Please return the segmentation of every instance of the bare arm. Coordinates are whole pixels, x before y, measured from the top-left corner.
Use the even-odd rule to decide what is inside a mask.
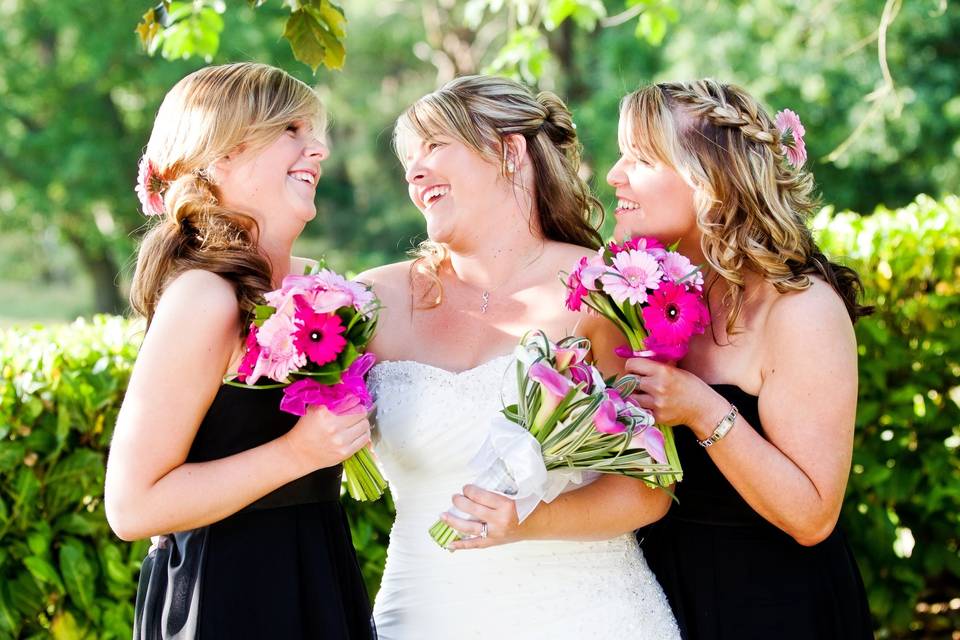
[[[141,348],[115,428],[106,476],[105,503],[108,520],[119,537],[130,540],[199,527],[225,518],[277,488],[316,469],[335,464],[365,444],[369,435],[366,420],[349,427],[358,417],[335,418],[324,412],[311,411],[286,435],[254,449],[212,462],[185,463],[196,432],[222,381],[239,338],[240,319],[232,285],[215,275],[193,270],[180,276],[165,292]]]
[[[707,449],[714,463],[754,510],[803,545],[815,545],[831,533],[838,519],[850,467],[857,394],[857,361],[855,339],[846,312],[830,290],[820,287],[802,293],[783,296],[772,308],[763,337],[767,356],[759,404],[765,439],[742,416],[724,439]],[[667,422],[688,424],[699,440],[709,436],[730,404],[693,374],[679,370],[671,372],[656,363],[630,360],[630,368],[645,374],[643,404],[649,404],[657,416]],[[688,404],[677,407],[670,399]]]

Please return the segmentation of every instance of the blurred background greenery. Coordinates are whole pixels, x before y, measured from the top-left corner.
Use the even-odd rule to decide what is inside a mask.
[[[346,57],[316,71],[296,59],[283,33],[294,11],[328,7],[328,0],[165,2],[164,11],[183,21],[157,29],[150,58],[133,32],[150,2],[80,3],[63,0],[0,0],[0,632],[0,637],[129,637],[130,602],[143,546],[122,544],[107,533],[101,507],[103,458],[138,338],[137,327],[95,313],[122,314],[141,218],[133,188],[137,164],[165,90],[183,75],[209,62],[252,60],[276,64],[316,87],[330,110],[332,154],[318,188],[318,216],[296,246],[298,255],[326,258],[332,267],[350,272],[399,258],[423,235],[419,214],[407,197],[401,169],[389,146],[392,122],[409,103],[457,74],[491,71],[510,74],[567,98],[582,136],[586,172],[604,203],[613,201],[604,174],[617,158],[617,105],[621,96],[647,81],[710,76],[742,84],[774,110],[791,107],[805,120],[810,161],[827,208],[816,221],[828,249],[863,270],[879,315],[860,325],[862,395],[853,472],[844,517],[867,582],[880,637],[960,638],[960,338],[956,329],[960,260],[960,170],[960,8],[946,0],[356,0],[342,4],[346,31],[306,58],[313,63],[344,45]],[[377,586],[390,519],[388,507],[350,504],[355,536],[371,589]]]

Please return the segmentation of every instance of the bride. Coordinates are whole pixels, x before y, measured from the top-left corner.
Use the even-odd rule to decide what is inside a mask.
[[[523,638],[619,638],[668,640],[680,637],[670,609],[631,532],[663,516],[669,505],[669,495],[626,477],[605,476],[539,506],[521,525],[512,500],[468,484],[473,475],[467,464],[483,441],[490,418],[517,396],[512,354],[520,337],[529,329],[543,329],[554,341],[575,331],[591,339],[599,366],[608,375],[622,372],[622,363],[611,352],[622,339],[606,321],[573,313],[564,307],[565,290],[557,275],[600,246],[601,239],[591,223],[600,206],[578,174],[579,144],[569,110],[553,93],[532,94],[521,85],[502,78],[475,76],[457,79],[416,102],[398,120],[394,143],[406,170],[410,198],[425,216],[429,238],[414,260],[373,269],[359,277],[372,284],[385,307],[372,349],[382,360],[371,372],[370,385],[379,405],[375,449],[390,482],[397,509],[381,589],[375,603],[376,626],[381,640],[420,638],[481,638],[488,640]],[[467,536],[446,551],[434,544],[427,531],[443,512],[446,522]],[[474,518],[464,521],[445,514],[451,503]]]

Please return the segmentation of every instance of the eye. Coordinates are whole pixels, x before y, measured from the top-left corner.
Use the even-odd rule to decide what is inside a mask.
[[[443,146],[441,142],[435,141],[429,141],[426,145],[428,151],[434,151],[434,150]]]
[[[301,127],[300,123],[294,122],[288,124],[285,131],[295,134],[295,135],[299,133]]]

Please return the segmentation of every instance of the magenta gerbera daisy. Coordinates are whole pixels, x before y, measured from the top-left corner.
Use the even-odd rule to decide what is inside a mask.
[[[684,344],[695,334],[703,333],[708,318],[704,304],[696,294],[687,290],[685,286],[666,280],[650,295],[647,306],[642,310],[644,325],[653,340],[660,344]]]
[[[305,355],[311,361],[318,365],[322,365],[334,361],[346,345],[346,340],[342,335],[345,329],[339,316],[333,313],[317,313],[309,303],[300,296],[296,296],[294,300],[296,305],[295,320],[298,328],[294,335],[294,343],[299,351]]]

